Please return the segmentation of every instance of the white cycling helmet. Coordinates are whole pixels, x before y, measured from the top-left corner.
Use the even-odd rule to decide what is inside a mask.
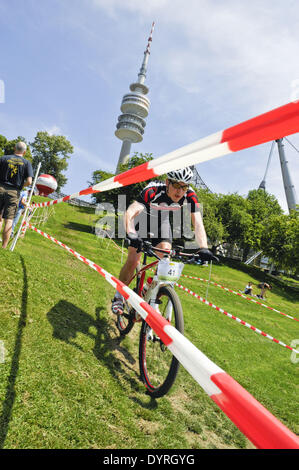
[[[190,167],[187,167],[185,168],[169,172],[168,174],[167,172],[167,176],[170,180],[180,182],[188,183],[192,180],[193,176],[193,172],[191,168]]]

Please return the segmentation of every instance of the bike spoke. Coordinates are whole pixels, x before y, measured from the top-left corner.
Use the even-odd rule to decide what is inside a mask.
[[[178,367],[177,361],[172,354],[159,337],[145,322],[141,330],[140,349],[140,363],[142,378],[150,393],[156,397],[161,396],[167,392],[172,384],[176,375]],[[175,327],[177,327],[178,309],[174,304],[173,296],[175,295],[174,291],[169,288],[162,288],[158,294],[158,302],[156,310]]]

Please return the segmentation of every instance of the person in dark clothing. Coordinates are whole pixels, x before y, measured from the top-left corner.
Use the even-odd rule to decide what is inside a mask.
[[[259,297],[261,299],[266,300],[266,293],[267,289],[271,290],[272,289],[272,285],[265,282],[264,282],[259,285],[260,289],[261,287],[261,291],[260,295],[256,296]]]
[[[27,147],[24,142],[18,142],[15,147],[15,151],[14,155],[7,155],[0,157],[0,231],[2,226],[2,219],[4,219],[4,228],[2,236],[2,248],[6,248],[9,241],[13,222],[18,206],[21,191],[24,186],[29,186],[32,182],[33,172],[31,163],[27,160],[24,157]]]

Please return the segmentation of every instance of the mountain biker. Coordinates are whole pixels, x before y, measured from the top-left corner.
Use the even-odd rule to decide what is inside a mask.
[[[196,241],[200,248],[199,252],[203,261],[218,260],[208,248],[207,238],[200,211],[199,204],[196,194],[189,185],[193,177],[193,170],[189,167],[169,172],[164,183],[160,182],[150,182],[139,195],[137,199],[128,208],[124,217],[127,236],[129,240],[128,255],[127,259],[120,272],[119,278],[124,284],[128,285],[140,261],[143,239],[149,239],[154,247],[166,250],[170,250],[172,245],[172,231],[169,216],[172,212],[174,220],[177,216],[178,210],[181,214],[183,209],[187,204],[187,209],[191,214],[191,219],[195,234]],[[112,313],[119,314],[123,313],[124,304],[124,300],[121,294],[117,290],[112,301]],[[137,224],[135,220],[140,220]]]

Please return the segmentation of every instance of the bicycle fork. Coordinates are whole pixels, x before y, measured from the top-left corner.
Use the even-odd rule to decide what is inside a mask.
[[[158,282],[154,279],[151,286],[146,293],[145,297],[145,301],[147,302],[160,314],[159,305],[161,302],[157,298],[158,293],[161,286],[167,284],[173,287],[173,283],[169,282]],[[164,318],[170,323],[171,323],[173,311],[173,307],[172,302],[168,300],[165,311],[165,315]],[[147,330],[147,339],[150,340],[155,341],[154,332],[152,328],[148,327]],[[157,336],[155,337],[159,340]]]

